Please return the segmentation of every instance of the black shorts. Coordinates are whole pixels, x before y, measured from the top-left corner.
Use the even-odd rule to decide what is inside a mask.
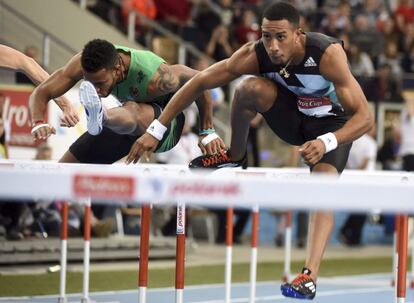
[[[80,163],[101,164],[111,164],[121,159],[129,153],[130,149],[139,136],[122,135],[116,133],[109,129],[104,127],[102,131],[99,135],[93,136],[86,132],[82,135],[70,146],[69,150]],[[184,114],[180,113],[172,122],[169,126],[163,138],[159,143],[155,152],[163,152],[173,148],[180,139],[185,120]],[[166,104],[154,103],[147,103],[154,108],[154,119],[158,118]]]
[[[318,136],[322,135],[328,132],[333,132],[339,129],[345,124],[348,119],[346,115],[338,116],[329,116],[320,118],[308,116],[301,113],[297,108],[297,100],[296,96],[285,88],[278,86],[278,96],[272,107],[266,112],[262,114],[269,126],[277,136],[286,142],[292,145],[301,145],[307,141],[314,140]],[[336,149],[324,155],[318,163],[327,163],[333,165],[340,174],[345,167],[348,159],[349,153],[352,143],[341,145]]]

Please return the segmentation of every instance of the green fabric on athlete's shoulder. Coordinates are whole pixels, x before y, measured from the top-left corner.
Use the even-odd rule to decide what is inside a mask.
[[[117,84],[112,91],[112,94],[117,97],[120,102],[132,101],[143,102],[149,102],[147,94],[149,84],[154,75],[161,64],[165,63],[165,60],[153,53],[145,50],[138,50],[123,46],[114,45],[116,49],[130,54],[131,60],[128,69],[128,74],[126,79],[120,83]]]

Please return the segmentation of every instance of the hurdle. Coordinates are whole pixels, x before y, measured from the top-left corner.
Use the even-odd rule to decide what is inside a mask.
[[[412,174],[405,174],[409,181],[401,184],[400,177],[404,174],[379,174],[371,180],[361,175],[359,179],[354,176],[335,179],[318,176],[300,179],[293,172],[291,178],[263,178],[263,176],[240,176],[236,179],[227,177],[198,175],[185,176],[165,174],[143,175],[139,168],[134,170],[115,168],[109,172],[107,166],[103,167],[97,166],[72,169],[63,173],[51,170],[39,172],[29,171],[22,169],[12,169],[0,166],[0,178],[6,181],[0,184],[0,193],[7,197],[32,198],[33,194],[30,189],[36,187],[39,191],[35,193],[36,198],[53,199],[72,199],[77,200],[86,196],[93,198],[102,198],[102,194],[98,192],[99,187],[83,187],[81,196],[78,189],[73,186],[73,178],[79,175],[89,181],[93,180],[93,176],[99,174],[104,183],[109,180],[122,181],[127,180],[134,186],[135,182],[139,182],[140,191],[128,191],[122,186],[109,189],[116,191],[108,199],[114,200],[115,194],[129,203],[140,203],[151,200],[164,205],[172,205],[172,201],[187,201],[192,204],[204,205],[208,201],[213,205],[221,205],[226,201],[237,201],[237,206],[246,207],[253,207],[252,203],[259,203],[260,207],[279,208],[291,208],[293,204],[298,208],[306,208],[312,210],[331,210],[330,196],[339,190],[348,194],[337,198],[337,210],[368,211],[374,208],[387,212],[398,212],[402,214],[413,212],[414,208],[411,201],[414,191],[413,182],[414,178]],[[406,289],[402,285],[405,278],[402,273],[407,256],[400,252],[408,249],[405,242],[407,234],[402,227],[401,231],[402,237],[398,237],[399,251],[399,278],[397,282],[398,293],[397,302],[404,302]],[[318,203],[310,204],[306,201],[308,196],[318,196]],[[365,204],[350,201],[356,200],[363,196]],[[45,182],[54,185],[46,189],[41,187]],[[294,191],[300,186],[302,191]],[[278,195],[274,195],[274,190],[278,190]],[[280,171],[280,175],[289,173]],[[82,187],[90,184],[86,182]],[[260,192],[259,198],[256,192]]]

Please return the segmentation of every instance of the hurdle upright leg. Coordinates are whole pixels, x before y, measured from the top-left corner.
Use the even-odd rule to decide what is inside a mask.
[[[185,203],[178,203],[177,208],[177,218],[176,233],[177,237],[176,242],[176,267],[175,286],[176,290],[175,303],[183,303],[184,280],[185,268],[185,236],[186,216]]]
[[[251,250],[250,273],[250,298],[249,302],[252,303],[256,302],[255,301],[256,295],[256,287],[257,265],[257,252],[258,240],[259,218],[259,208],[257,204],[253,209],[252,214],[252,227]]]
[[[90,261],[90,247],[91,227],[90,223],[91,217],[91,200],[90,198],[86,200],[85,206],[84,223],[84,250],[83,271],[84,269],[83,278],[83,291],[82,296],[81,303],[89,303],[89,283]]]
[[[414,217],[411,217],[412,224],[411,245],[411,279],[410,288],[413,289],[414,289]]]
[[[397,292],[396,303],[404,303],[406,299],[406,284],[407,266],[406,261],[407,263],[407,254],[408,232],[408,215],[400,215],[399,218],[400,223],[399,223],[398,248],[398,273],[397,288]]]
[[[397,289],[395,286],[398,278],[397,272],[398,264],[398,245],[399,225],[400,221],[399,219],[399,215],[395,213],[394,223],[393,244],[393,256],[392,273],[391,286],[396,288],[395,289],[395,298],[398,294],[396,293]]]
[[[151,206],[148,204],[144,204],[141,208],[141,224],[140,241],[139,264],[139,278],[138,282],[139,292],[139,303],[146,303],[146,292],[148,284],[148,270],[149,248],[150,227],[151,215]]]
[[[233,234],[233,220],[234,210],[231,206],[227,209],[226,218],[226,252],[225,275],[225,303],[230,303],[231,301],[231,289],[232,267],[232,256]]]
[[[292,237],[292,229],[291,225],[292,219],[292,215],[291,211],[287,211],[285,214],[285,250],[284,271],[282,279],[283,282],[288,282],[290,278],[291,253]]]
[[[68,228],[68,202],[64,201],[62,205],[61,214],[61,232],[60,255],[60,287],[59,294],[58,303],[67,303],[66,296],[66,281],[67,259],[67,250]]]

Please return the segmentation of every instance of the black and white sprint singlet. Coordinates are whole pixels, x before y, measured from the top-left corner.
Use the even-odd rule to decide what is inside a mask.
[[[321,76],[319,68],[321,57],[328,46],[334,43],[342,43],[338,39],[314,32],[306,32],[306,39],[305,55],[303,61],[297,65],[288,66],[287,70],[290,76],[286,78],[278,73],[285,66],[272,63],[261,40],[257,41],[255,47],[256,55],[259,63],[260,75],[274,81],[278,84],[283,86],[293,93],[297,98],[297,106],[300,112],[308,116],[319,117],[344,115],[344,110],[337,97],[333,83]]]

